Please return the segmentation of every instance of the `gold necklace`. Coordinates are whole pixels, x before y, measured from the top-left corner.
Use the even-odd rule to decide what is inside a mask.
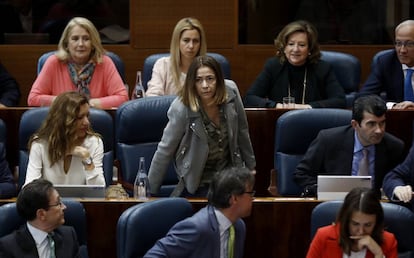
[[[303,83],[302,101],[302,104],[305,104],[304,100],[305,98],[306,91],[307,79],[307,67],[305,67],[305,71]],[[288,91],[288,96],[291,97],[291,89],[290,84],[289,82]]]

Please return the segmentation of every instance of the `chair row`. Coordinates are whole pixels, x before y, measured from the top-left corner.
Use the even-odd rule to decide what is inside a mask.
[[[163,198],[135,205],[122,212],[117,223],[116,234],[117,258],[141,257],[154,245],[156,241],[164,236],[174,224],[184,219],[193,215],[192,205],[185,198]],[[387,203],[381,203],[384,213],[384,226],[386,230],[394,234],[398,242],[398,249],[399,257],[411,257],[414,253],[414,247],[412,244],[414,240],[414,213],[410,210],[406,208],[395,204]],[[87,234],[86,215],[85,210],[82,204],[76,201],[64,199],[63,202],[67,207],[65,211],[65,224],[74,227],[80,245],[81,257],[85,258],[88,257],[87,243]],[[315,234],[317,229],[323,226],[329,225],[334,222],[339,209],[342,205],[344,201],[328,201],[319,204],[312,210],[310,234],[312,239]],[[18,215],[15,202],[0,206],[0,237],[4,236],[21,226],[25,222]],[[164,211],[168,210],[168,216]]]
[[[346,96],[347,107],[351,106],[361,83],[361,65],[358,58],[350,54],[334,51],[321,51],[321,59],[327,62],[331,65],[338,80],[345,90]],[[144,89],[146,90],[148,81],[151,79],[153,67],[155,63],[159,58],[169,56],[169,53],[158,53],[148,56],[145,60],[142,69],[142,81]],[[221,65],[225,79],[231,79],[231,67],[227,58],[220,54],[210,52],[206,54],[215,58]],[[126,84],[125,75],[125,67],[121,58],[113,52],[107,52],[107,54],[113,61],[122,79]],[[37,68],[37,73],[39,73],[44,63],[49,56],[56,51],[52,51],[44,54],[39,58]],[[377,55],[373,60],[377,60]]]
[[[170,55],[169,53],[159,53],[148,56],[145,60],[144,65],[142,71],[142,81],[144,89],[146,90],[148,81],[151,79],[153,67],[155,63],[158,59],[162,57],[166,57]],[[231,79],[231,70],[229,61],[223,55],[216,53],[209,52],[207,55],[211,56],[217,60],[220,63],[225,79]],[[106,55],[110,57],[114,64],[124,83],[126,83],[125,74],[125,67],[124,63],[120,57],[116,54],[107,50]],[[37,74],[39,74],[42,68],[48,57],[49,57],[57,51],[51,51],[45,53],[39,57],[37,65]]]
[[[136,257],[142,257],[155,243],[159,238],[163,237],[174,224],[181,220],[193,215],[193,209],[191,204],[185,198],[165,198],[134,205],[123,212],[119,218],[117,226],[117,258]],[[88,237],[87,230],[87,222],[86,213],[83,204],[77,201],[68,199],[62,199],[65,206],[65,225],[74,227],[77,237],[80,249],[80,257],[85,258],[89,257],[88,253],[87,242]],[[16,203],[10,203],[0,206],[0,237],[10,234],[24,224],[25,220],[19,215],[16,207]],[[168,210],[168,216],[164,212]]]

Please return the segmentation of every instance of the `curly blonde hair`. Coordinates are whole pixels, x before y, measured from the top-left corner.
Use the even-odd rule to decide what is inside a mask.
[[[60,61],[67,62],[71,58],[70,54],[68,50],[68,44],[70,35],[72,31],[75,26],[79,26],[87,31],[90,37],[92,49],[90,58],[93,62],[97,63],[101,63],[103,59],[103,56],[106,52],[101,43],[101,39],[100,38],[99,33],[96,28],[91,21],[85,18],[81,17],[73,17],[69,22],[65,28],[59,41],[58,46],[58,50],[56,55]]]
[[[86,96],[74,91],[70,92],[65,92],[57,96],[50,108],[46,118],[38,130],[29,140],[29,151],[33,142],[41,140],[47,142],[48,146],[48,155],[51,165],[51,166],[58,161],[63,158],[68,151],[73,149],[77,144],[78,140],[76,123],[78,122],[81,105],[88,104],[88,100]],[[99,134],[95,133],[90,126],[87,130],[87,135],[94,135],[99,136]]]

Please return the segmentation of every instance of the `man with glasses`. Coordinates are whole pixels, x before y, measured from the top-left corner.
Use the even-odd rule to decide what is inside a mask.
[[[370,94],[377,94],[383,96],[388,101],[387,106],[389,108],[401,109],[414,108],[413,76],[412,75],[414,67],[414,20],[406,20],[399,24],[395,30],[395,50],[386,53],[379,56],[373,64],[371,73],[360,91],[361,95]]]
[[[23,187],[17,198],[16,205],[19,215],[27,221],[21,228],[6,236],[0,239],[0,257],[13,257],[17,258],[24,257],[55,258],[67,257],[68,258],[79,257],[79,247],[75,231],[72,227],[62,226],[65,222],[64,215],[64,211],[66,207],[61,201],[59,194],[53,186],[51,182],[43,179],[37,179]]]
[[[165,237],[161,239],[148,251],[144,257],[148,258],[153,257],[177,257],[200,258],[220,257],[239,258],[243,257],[244,246],[246,231],[245,224],[241,218],[249,216],[251,212],[252,203],[255,192],[253,189],[255,178],[249,169],[245,168],[230,168],[216,173],[210,185],[208,196],[209,205],[199,211],[191,217],[179,222],[171,228]]]

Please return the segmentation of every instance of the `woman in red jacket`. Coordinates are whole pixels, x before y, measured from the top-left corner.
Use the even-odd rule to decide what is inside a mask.
[[[397,242],[393,234],[384,230],[383,226],[384,218],[384,213],[381,205],[375,192],[367,188],[355,188],[347,195],[334,224],[320,228],[317,232],[311,244],[307,254],[307,258],[357,258],[361,257],[370,258],[397,258]]]

